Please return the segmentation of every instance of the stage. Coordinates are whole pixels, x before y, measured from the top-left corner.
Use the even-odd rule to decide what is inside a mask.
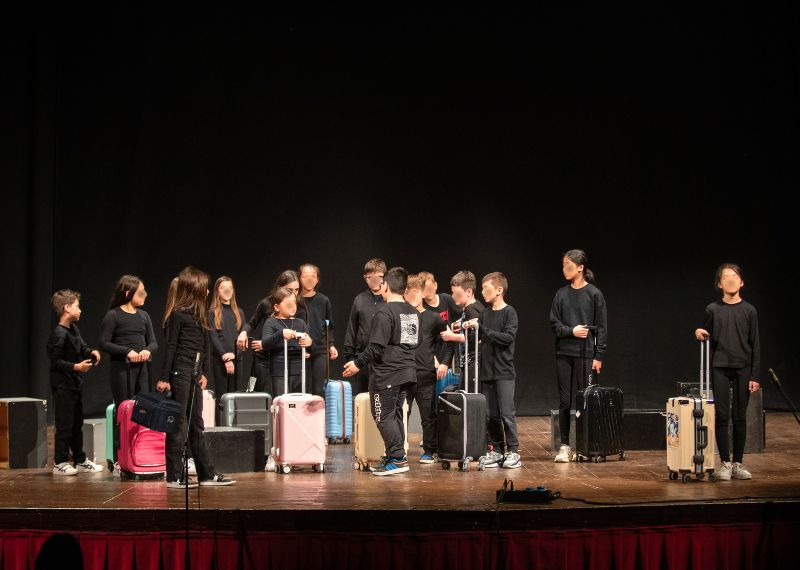
[[[624,462],[611,457],[606,463],[554,464],[551,458],[549,417],[520,417],[522,470],[443,470],[441,465],[419,465],[419,435],[410,435],[410,473],[381,478],[352,469],[352,445],[329,445],[325,474],[297,470],[288,476],[271,473],[237,473],[235,487],[190,489],[190,524],[199,567],[279,567],[297,559],[307,566],[366,567],[377,549],[396,557],[398,548],[406,554],[403,562],[388,567],[435,567],[440,558],[467,567],[519,567],[572,565],[598,567],[649,567],[667,562],[669,568],[699,565],[713,552],[715,568],[721,551],[732,557],[725,567],[749,567],[763,563],[796,568],[798,552],[787,548],[800,530],[800,428],[790,414],[767,414],[767,447],[765,453],[746,455],[745,462],[755,478],[750,481],[684,483],[667,479],[664,451],[628,451]],[[36,555],[34,546],[56,531],[78,532],[85,557],[109,563],[136,550],[135,560],[159,558],[166,568],[183,559],[184,491],[166,489],[165,482],[123,482],[109,474],[54,478],[49,469],[0,470],[0,521],[4,542],[4,562],[14,555],[12,546],[27,543],[27,556]],[[540,485],[561,493],[562,498],[543,505],[496,503],[494,494],[509,477],[518,489]],[[608,563],[599,563],[609,549]]]

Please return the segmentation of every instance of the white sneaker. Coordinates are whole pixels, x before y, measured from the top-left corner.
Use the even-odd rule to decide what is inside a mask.
[[[87,457],[83,462],[76,465],[77,473],[92,473],[97,474],[105,472],[105,467],[95,463],[90,460]]]
[[[502,467],[508,469],[514,469],[522,467],[520,456],[517,452],[508,452],[504,457],[502,463]]]
[[[78,474],[78,470],[67,462],[63,462],[53,466],[53,475],[74,476]]]
[[[572,451],[569,445],[563,444],[560,446],[559,453],[554,457],[554,462],[563,463],[570,463],[572,456]]]
[[[742,480],[747,480],[752,479],[752,474],[739,462],[733,463],[732,476],[733,479]]]
[[[500,467],[503,463],[505,456],[497,451],[492,451],[487,453],[484,457],[483,468],[496,468]]]
[[[716,473],[717,479],[721,481],[727,481],[731,479],[733,467],[731,462],[722,461],[720,469]]]
[[[195,463],[193,458],[189,458],[188,461],[188,474],[191,475],[197,475],[197,473]]]
[[[231,479],[222,474],[218,473],[211,478],[207,480],[201,480],[199,484],[202,486],[226,486],[235,484],[236,480]]]
[[[265,471],[270,472],[276,472],[277,470],[277,466],[275,461],[272,455],[269,455],[266,462]]]

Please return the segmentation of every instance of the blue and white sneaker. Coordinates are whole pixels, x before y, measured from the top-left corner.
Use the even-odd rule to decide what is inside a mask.
[[[394,475],[409,471],[408,463],[406,459],[394,459],[388,458],[385,463],[372,471],[373,475],[380,476]]]
[[[436,454],[423,453],[419,460],[419,463],[424,464],[432,464],[438,462],[438,455]]]

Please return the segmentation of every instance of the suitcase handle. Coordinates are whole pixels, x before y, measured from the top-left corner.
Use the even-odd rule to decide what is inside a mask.
[[[445,404],[451,408],[455,410],[460,414],[462,410],[462,409],[448,401],[444,398],[440,396],[438,398],[440,402],[444,403]]]
[[[700,396],[703,398],[708,399],[710,395],[710,366],[711,362],[710,343],[710,339],[707,338],[700,341]]]
[[[474,377],[475,393],[479,393],[478,383],[479,379],[479,325],[477,322],[474,327],[475,335],[475,350]],[[464,388],[467,393],[469,393],[469,365],[468,361],[469,357],[469,328],[463,331],[465,342],[464,375]]]
[[[284,382],[285,386],[284,390],[284,394],[289,394],[288,386],[289,370],[288,346],[288,342],[284,337]],[[306,381],[306,354],[305,347],[301,345],[301,393],[306,393],[305,385]]]

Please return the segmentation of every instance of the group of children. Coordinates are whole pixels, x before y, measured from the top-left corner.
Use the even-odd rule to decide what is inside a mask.
[[[473,364],[463,345],[478,342],[481,392],[486,396],[488,447],[483,466],[513,469],[522,467],[514,402],[515,377],[514,354],[519,321],[515,309],[506,303],[508,280],[501,272],[488,273],[480,282],[485,307],[476,299],[477,281],[472,271],[459,271],[450,281],[452,295],[441,293],[431,272],[410,275],[403,267],[388,268],[380,258],[367,261],[363,276],[368,288],[354,299],[345,334],[343,376],[352,382],[354,394],[369,392],[372,413],[385,444],[385,458],[372,472],[378,476],[400,474],[409,470],[404,448],[403,403],[416,401],[421,413],[423,450],[419,463],[437,462],[435,384],[457,366],[462,369]],[[326,362],[338,358],[332,332],[331,300],[318,291],[320,268],[306,263],[297,271],[284,271],[248,321],[237,303],[232,278],[224,276],[216,280],[208,308],[208,274],[189,266],[171,281],[163,322],[166,344],[165,361],[155,386],[180,402],[186,414],[179,431],[166,437],[166,465],[168,488],[184,488],[182,450],[187,436],[194,461],[190,472],[197,475],[200,485],[230,485],[236,482],[215,470],[203,438],[202,391],[208,383],[207,372],[213,376],[217,395],[236,390],[242,352],[252,348],[257,391],[272,390],[273,396],[300,390],[300,347],[306,348],[313,394],[323,395]],[[713,383],[717,400],[716,431],[722,464],[719,479],[752,477],[741,463],[744,446],[746,405],[751,392],[758,389],[759,349],[756,309],[741,299],[741,268],[727,263],[718,270],[715,285],[725,293],[722,301],[707,306],[705,327],[694,332],[698,339],[710,337],[715,354]],[[549,316],[555,337],[561,447],[554,461],[567,463],[574,457],[569,445],[569,415],[575,392],[586,387],[590,374],[599,374],[607,347],[607,318],[605,300],[586,265],[586,253],[571,249],[562,257],[562,269],[568,284],[556,293]],[[80,319],[80,295],[68,289],[54,293],[51,304],[59,320],[48,342],[56,423],[54,474],[100,473],[104,468],[87,459],[83,451],[81,387],[83,374],[101,361],[100,351],[88,348],[75,323]],[[115,405],[149,388],[148,365],[158,347],[149,315],[141,308],[148,295],[140,278],[126,274],[117,282],[110,309],[101,323],[100,348],[110,355],[109,377]],[[733,383],[734,450],[732,463],[726,435],[729,418],[728,383]],[[289,363],[284,364],[284,340],[288,347]]]

